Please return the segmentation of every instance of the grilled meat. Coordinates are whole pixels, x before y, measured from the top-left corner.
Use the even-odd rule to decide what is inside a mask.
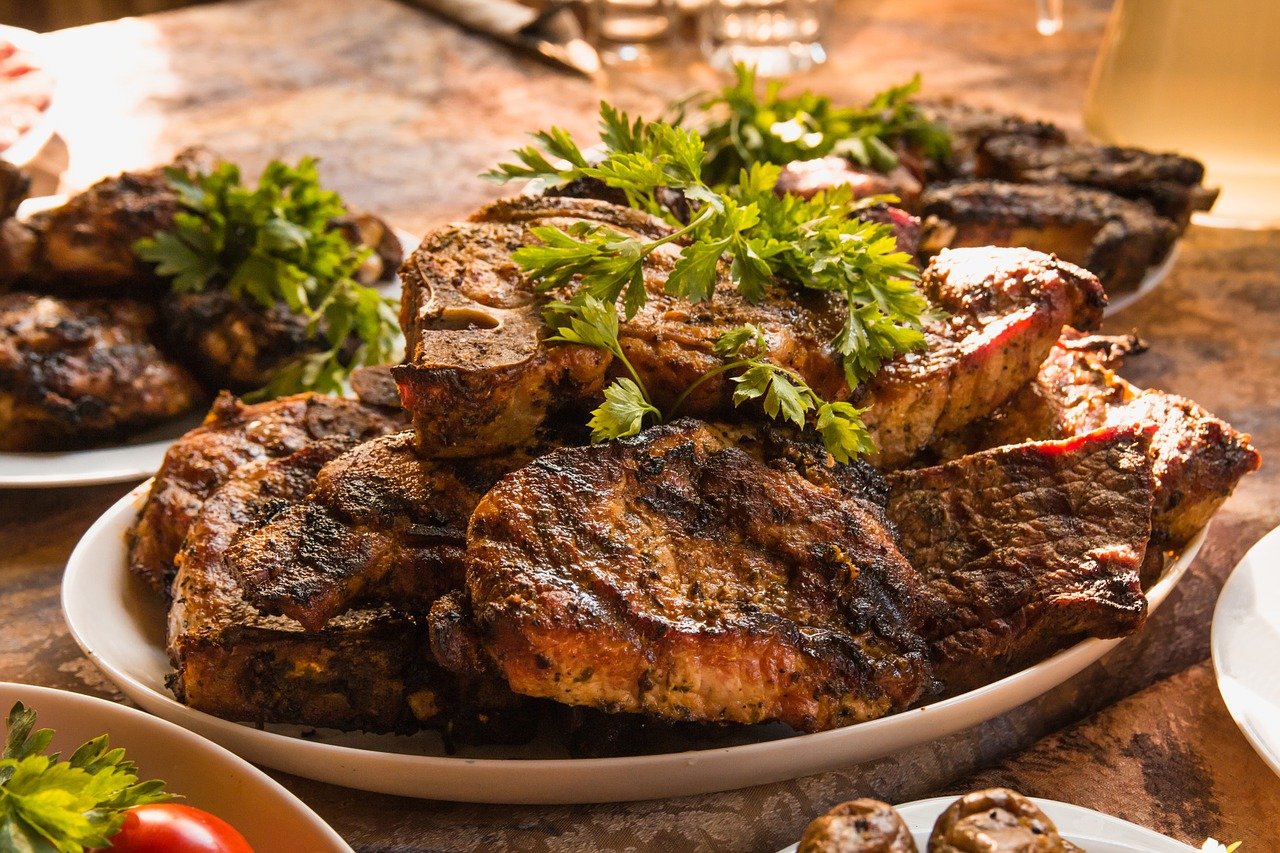
[[[921,286],[932,304],[948,313],[947,318],[926,323],[926,349],[889,362],[858,391],[854,401],[872,408],[863,416],[879,447],[873,462],[881,467],[897,467],[939,435],[951,432],[995,409],[1033,375],[1065,325],[1084,322],[1091,327],[1100,322],[1105,297],[1097,280],[1085,271],[1042,254],[1022,249],[976,248],[941,252],[925,271]]]
[[[914,572],[899,553],[875,500],[812,481],[787,464],[768,466],[726,443],[705,425],[686,419],[618,442],[553,452],[503,479],[476,507],[468,535],[467,590],[483,644],[515,692],[614,711],[648,713],[669,719],[751,723],[779,719],[805,731],[823,730],[901,710],[917,698],[930,680],[920,637]]]
[[[1156,427],[1151,446],[1156,487],[1154,506],[1152,547],[1159,552],[1181,549],[1202,528],[1244,475],[1258,468],[1261,459],[1248,438],[1188,399],[1156,390],[1144,390],[1131,385],[1113,371],[1135,342],[1121,338],[1085,335],[1068,329],[1043,365],[1037,377],[991,417],[975,423],[930,449],[937,458],[955,458],[984,448],[1029,440],[1067,438],[1105,427]],[[1144,583],[1155,579],[1144,575]]]
[[[466,530],[473,508],[498,479],[533,459],[529,452],[466,460],[430,460],[417,456],[411,431],[371,440],[327,464],[319,473],[311,493],[238,542],[228,555],[228,564],[248,596],[263,612],[287,615],[314,631],[356,602],[370,597],[395,602],[400,609],[425,615],[437,598],[463,585]]]
[[[249,406],[224,393],[217,399],[202,426],[186,434],[168,450],[135,525],[129,533],[129,568],[158,592],[168,595],[174,571],[173,561],[202,503],[232,476],[237,468],[255,459],[290,455],[319,438],[346,437],[363,440],[399,431],[406,425],[403,413],[350,400],[307,393]]]
[[[1139,579],[1150,534],[1154,484],[1149,454],[1151,430],[1108,428],[1059,442],[1030,443],[982,451],[936,467],[890,473],[887,515],[897,527],[901,550],[923,578],[929,596],[935,600],[923,629],[937,674],[950,691],[957,692],[984,684],[1041,659],[1085,637],[1119,637],[1137,630],[1145,620],[1147,603]]]
[[[797,853],[918,853],[910,828],[891,805],[876,800],[863,798],[839,804],[809,824],[798,845]]]
[[[775,187],[776,192],[809,198],[824,190],[837,186],[849,186],[855,199],[888,194],[897,196],[903,207],[909,210],[913,210],[924,187],[915,175],[902,164],[885,173],[858,166],[845,157],[829,156],[816,159],[789,163],[782,170]]]
[[[944,247],[1001,245],[1020,246],[1052,254],[1094,272],[1112,295],[1137,289],[1148,269],[1166,259],[1178,234],[1172,222],[1156,215],[1144,204],[1098,190],[1064,185],[1015,184],[999,181],[971,181],[928,189],[920,201],[923,222],[922,253],[930,254]]]
[[[125,433],[168,420],[196,406],[204,394],[187,370],[167,359],[150,340],[156,313],[146,305],[128,300],[65,300],[22,293],[0,295],[0,449],[11,451],[66,448],[119,437]]]
[[[955,101],[941,101],[921,104],[928,119],[943,126],[951,136],[951,155],[945,162],[929,164],[929,179],[942,180],[960,177],[978,177],[978,163],[982,149],[988,141],[1011,136],[1042,141],[1045,145],[1065,145],[1068,138],[1063,130],[1048,122],[1024,119],[1018,116]]]
[[[6,220],[14,216],[19,205],[27,195],[31,184],[30,177],[18,167],[0,158],[0,220]]]
[[[610,376],[619,370],[607,352],[577,345],[548,346],[539,299],[510,254],[534,240],[530,226],[591,221],[651,237],[670,233],[665,225],[639,212],[596,201],[544,197],[507,200],[481,210],[471,222],[434,231],[405,265],[402,325],[406,331],[407,362],[393,370],[419,435],[420,448],[429,455],[483,455],[527,445],[556,413],[589,409]],[[1066,322],[1091,326],[1099,320],[1103,297],[1096,280],[1084,272],[1027,251],[950,252],[925,274],[925,289],[953,319],[931,323],[926,330],[936,353],[901,358],[859,393],[859,402],[876,404],[878,436],[886,464],[909,457],[932,438],[932,429],[950,430],[991,410],[1030,378]],[[711,302],[692,305],[662,292],[675,250],[655,253],[646,269],[647,305],[620,329],[620,343],[658,405],[664,408],[706,371],[722,363],[713,346],[722,333],[750,321],[764,330],[770,342],[769,360],[798,372],[825,399],[850,397],[838,356],[829,344],[843,323],[844,308],[834,295],[775,286],[758,305],[745,302],[725,276]],[[741,417],[732,404],[733,383],[722,375],[704,383],[684,402],[682,411],[695,415]],[[900,405],[908,398],[930,401],[924,416]]]
[[[526,703],[491,681],[477,688],[440,668],[429,653],[425,617],[400,610],[392,601],[373,601],[343,614],[314,632],[285,617],[263,616],[246,601],[225,556],[236,541],[309,493],[321,468],[357,443],[348,437],[315,440],[290,456],[258,459],[236,468],[225,484],[204,502],[180,551],[168,632],[168,648],[176,670],[169,683],[176,696],[191,707],[229,719],[260,723],[277,722],[347,729],[408,732],[426,726],[441,726],[457,739],[511,742],[527,741],[535,721]]]
[[[976,169],[978,177],[1020,183],[1045,184],[1069,184],[1105,190],[1126,198],[1146,202],[1158,215],[1176,223],[1179,233],[1186,227],[1193,211],[1210,209],[1219,191],[1202,186],[1204,167],[1199,161],[1171,153],[1155,153],[1135,148],[1076,143],[1064,144],[1059,140],[1013,134],[989,138],[979,149]]]

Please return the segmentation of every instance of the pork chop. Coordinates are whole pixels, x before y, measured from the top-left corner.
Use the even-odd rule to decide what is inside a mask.
[[[1145,620],[1147,604],[1139,578],[1150,534],[1154,484],[1148,452],[1153,431],[1130,428],[1107,428],[1061,441],[1030,443],[982,451],[935,467],[890,473],[887,513],[896,526],[901,550],[923,578],[927,595],[935,600],[922,631],[928,641],[936,673],[953,693],[984,684],[1041,659],[1085,637],[1119,637],[1139,629]]]
[[[555,451],[505,478],[479,503],[468,530],[467,583],[470,605],[485,648],[510,685],[518,693],[617,712],[641,712],[669,719],[751,723],[778,719],[804,731],[818,731],[878,717],[909,706],[931,682],[917,627],[922,621],[914,572],[898,551],[878,504],[847,489],[816,483],[786,463],[762,464],[697,421],[682,420],[618,442]]]

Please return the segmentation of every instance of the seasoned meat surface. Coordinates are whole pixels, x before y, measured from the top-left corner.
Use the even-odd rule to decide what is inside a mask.
[[[669,233],[665,225],[637,211],[591,200],[540,197],[507,200],[483,209],[468,223],[434,231],[406,264],[402,319],[407,341],[407,362],[393,369],[407,408],[413,412],[421,449],[431,455],[482,455],[527,445],[555,412],[589,409],[608,380],[622,370],[605,351],[574,345],[549,347],[540,311],[541,301],[510,254],[534,240],[530,226],[589,221],[648,236]],[[1100,317],[1103,296],[1097,281],[1083,271],[1032,252],[973,251],[952,253],[925,275],[925,289],[953,319],[930,323],[927,332],[937,354],[910,355],[893,363],[858,395],[881,413],[873,424],[887,464],[909,457],[932,438],[934,428],[948,430],[991,411],[1030,378],[1066,322],[1091,327]],[[834,295],[775,286],[757,305],[743,301],[725,276],[711,301],[693,305],[663,291],[675,250],[655,253],[646,269],[647,305],[620,329],[620,344],[659,406],[667,406],[706,371],[722,363],[713,346],[722,333],[750,321],[766,331],[771,361],[799,372],[822,397],[839,400],[851,396],[838,355],[829,343],[842,325],[844,308]],[[753,408],[734,409],[730,377],[720,376],[701,384],[680,411],[704,417],[751,417]],[[905,410],[901,401],[913,396],[934,402],[933,419]],[[949,396],[956,399],[939,412],[935,405]]]
[[[416,455],[412,431],[370,440],[327,464],[319,473],[311,493],[241,540],[228,553],[228,564],[250,599],[265,612],[286,614],[313,631],[368,596],[396,602],[400,609],[425,615],[439,596],[463,586],[466,531],[472,510],[499,478],[532,460],[530,452],[463,460],[431,460]]]
[[[1100,322],[1105,298],[1098,280],[1085,271],[1034,251],[988,247],[943,251],[925,271],[921,287],[931,303],[948,315],[925,324],[926,349],[891,360],[854,395],[858,405],[871,405],[864,417],[879,449],[872,461],[881,467],[897,467],[937,437],[992,412],[1033,376],[1065,325],[1083,323],[1091,328]]]
[[[153,309],[132,300],[66,300],[23,293],[0,294],[0,449],[8,451],[61,449],[117,438],[174,417],[195,407],[204,393],[185,369],[167,358],[150,340],[156,319]]]
[[[1151,448],[1155,481],[1152,547],[1158,551],[1181,549],[1203,527],[1245,474],[1257,469],[1262,459],[1250,440],[1191,400],[1161,391],[1136,388],[1114,372],[1135,342],[1129,339],[1084,334],[1068,329],[1041,367],[1038,377],[992,416],[944,439],[931,449],[936,458],[953,458],[988,447],[1031,440],[1066,438],[1104,427],[1155,427]]]
[[[1031,443],[985,450],[935,467],[889,474],[888,516],[897,527],[901,551],[922,575],[929,595],[936,600],[924,629],[938,675],[953,693],[978,686],[1036,661],[1085,637],[1117,637],[1136,631],[1145,621],[1147,603],[1139,579],[1150,531],[1154,484],[1149,452],[1151,430],[1105,429],[1063,441]]]
[[[809,824],[798,845],[797,853],[918,853],[910,828],[891,805],[872,799],[863,798],[839,804]]]
[[[1101,190],[1063,184],[1018,184],[1001,181],[978,180],[929,188],[921,198],[920,213],[923,219],[922,251],[927,255],[944,247],[1019,246],[1057,255],[1060,259],[1086,268],[1099,277],[1110,295],[1137,289],[1148,269],[1166,259],[1178,234],[1172,222],[1154,214],[1148,206]]]
[[[167,595],[174,574],[173,561],[203,501],[228,480],[238,467],[257,458],[286,456],[321,438],[336,437],[366,439],[399,431],[406,425],[402,413],[346,399],[307,393],[247,406],[225,392],[217,399],[202,426],[186,434],[168,450],[135,525],[129,533],[129,568],[157,591]]]
[[[613,711],[646,713],[669,719],[751,723],[779,719],[803,731],[817,731],[881,716],[911,704],[930,681],[921,643],[914,572],[898,551],[877,503],[839,488],[814,482],[786,464],[767,466],[728,444],[700,422],[683,420],[626,440],[553,452],[503,479],[476,507],[468,535],[467,588],[476,624],[488,652],[515,692]]]

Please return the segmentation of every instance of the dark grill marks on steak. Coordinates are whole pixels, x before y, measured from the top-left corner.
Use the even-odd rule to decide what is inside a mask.
[[[870,461],[881,467],[898,467],[938,436],[950,432],[995,410],[1033,376],[1066,324],[1093,326],[1100,322],[1106,298],[1098,281],[1090,273],[1046,255],[1028,250],[987,247],[943,251],[925,271],[921,286],[931,303],[949,315],[925,324],[927,349],[891,360],[859,390],[854,402],[872,407],[863,417],[875,438],[879,452]]]
[[[473,221],[430,234],[404,268],[406,296],[401,308],[409,359],[393,371],[418,433],[420,450],[431,456],[483,455],[528,445],[557,411],[583,411],[594,405],[609,377],[620,372],[606,352],[579,346],[548,346],[540,312],[541,301],[509,254],[534,240],[529,225],[590,220],[644,235],[668,233],[665,225],[638,212],[597,201],[540,197],[502,201],[477,213]],[[908,355],[891,363],[857,395],[861,404],[874,404],[871,425],[887,465],[909,458],[936,434],[988,413],[1031,378],[1064,324],[1091,327],[1100,319],[1104,297],[1095,278],[1069,265],[1023,250],[971,250],[945,255],[925,274],[925,290],[952,318],[927,327],[933,352]],[[750,321],[766,331],[772,361],[796,371],[825,399],[842,400],[852,395],[831,342],[843,321],[844,310],[837,296],[776,286],[755,306],[744,301],[725,277],[711,302],[692,304],[663,293],[675,250],[654,253],[645,272],[650,302],[620,328],[620,342],[659,407],[665,407],[707,370],[722,363],[713,346],[722,333]],[[719,376],[702,384],[680,411],[699,417],[761,417],[752,408],[734,409],[730,377]],[[903,402],[928,400],[924,417]]]
[[[930,679],[916,627],[920,620],[914,573],[898,551],[877,503],[810,481],[784,462],[768,467],[724,442],[697,421],[686,420],[647,430],[633,439],[553,452],[503,479],[477,506],[468,535],[467,590],[485,647],[515,692],[618,712],[643,712],[668,719],[750,723],[779,719],[803,731],[823,730],[900,711],[916,699]]]
[[[982,685],[1038,660],[1085,637],[1119,637],[1137,630],[1145,620],[1147,603],[1138,577],[1149,537],[1154,484],[1149,453],[1152,430],[1108,428],[1059,442],[1031,443],[982,451],[936,467],[891,473],[888,517],[896,524],[903,553],[923,577],[928,594],[937,601],[924,628],[937,674],[952,693]]]
[[[1100,190],[1064,184],[1023,184],[982,180],[944,185],[927,190],[921,198],[920,214],[923,219],[922,253],[929,254],[945,247],[969,247],[993,245],[1020,246],[1048,253],[1096,273],[1111,295],[1137,289],[1148,269],[1166,259],[1178,235],[1173,223],[1154,214],[1147,205]]]
[[[992,416],[946,438],[930,451],[937,458],[953,458],[991,446],[1031,440],[1065,438],[1103,427],[1155,426],[1151,449],[1156,486],[1151,547],[1160,552],[1181,549],[1205,525],[1244,475],[1260,467],[1261,457],[1245,436],[1189,399],[1161,391],[1136,388],[1114,372],[1126,352],[1135,347],[1133,340],[1087,335],[1068,329],[1041,368],[1038,377]],[[1151,583],[1155,578],[1144,574],[1144,582]]]
[[[170,447],[128,538],[129,568],[158,592],[168,596],[174,570],[173,561],[203,501],[230,478],[239,466],[259,458],[287,456],[315,440],[330,437],[366,439],[399,431],[406,425],[404,413],[341,398],[306,393],[248,406],[225,392],[216,400],[204,422]]]
[[[463,460],[431,460],[416,455],[412,431],[367,441],[329,463],[318,473],[312,493],[275,515],[268,523],[239,539],[226,555],[229,568],[236,575],[247,597],[265,613],[285,614],[314,631],[361,600],[394,601],[400,610],[425,615],[439,596],[463,586],[466,529],[473,508],[500,477],[532,460],[532,452]]]

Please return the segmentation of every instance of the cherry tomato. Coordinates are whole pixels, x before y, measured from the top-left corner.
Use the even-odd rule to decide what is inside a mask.
[[[209,813],[193,807],[176,803],[157,803],[138,806],[126,810],[124,822],[120,831],[110,839],[112,853],[254,853],[244,837],[225,821]]]

